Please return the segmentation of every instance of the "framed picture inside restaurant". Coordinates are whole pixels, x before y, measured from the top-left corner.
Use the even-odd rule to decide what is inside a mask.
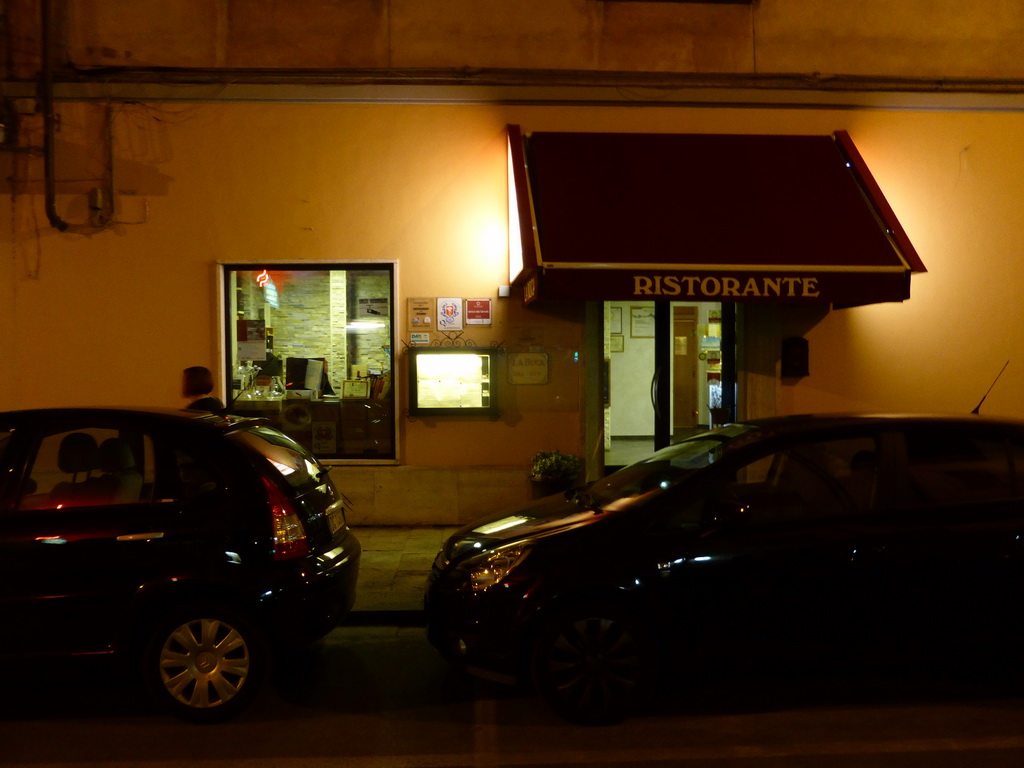
[[[634,338],[654,338],[655,334],[654,314],[654,310],[653,306],[634,306],[630,308],[630,336]]]

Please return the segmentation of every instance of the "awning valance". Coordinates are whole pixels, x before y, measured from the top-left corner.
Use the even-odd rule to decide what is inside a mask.
[[[677,134],[537,133],[523,139],[517,126],[509,126],[510,190],[513,238],[522,245],[523,267],[515,282],[525,285],[526,299],[645,300],[827,303],[843,306],[909,299],[910,273],[926,270],[848,135],[841,130],[830,136]]]

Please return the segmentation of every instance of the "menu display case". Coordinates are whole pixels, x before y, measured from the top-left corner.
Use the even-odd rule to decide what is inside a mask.
[[[500,378],[497,374],[501,348],[449,347],[431,348],[412,348],[408,350],[409,388],[409,413],[413,416],[455,416],[476,415],[494,417],[500,416]]]

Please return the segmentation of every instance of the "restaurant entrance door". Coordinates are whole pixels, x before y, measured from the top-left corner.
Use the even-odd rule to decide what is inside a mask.
[[[721,348],[722,306],[716,303],[676,302],[608,301],[604,305],[608,379],[605,418],[605,467],[611,468],[623,466],[696,432],[710,428],[714,419],[712,409],[722,407],[722,359]]]

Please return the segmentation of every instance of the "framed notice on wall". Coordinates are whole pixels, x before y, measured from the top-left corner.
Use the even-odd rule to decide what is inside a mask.
[[[463,302],[461,298],[439,298],[437,301],[437,308],[436,329],[443,331],[463,330],[464,320]]]
[[[436,306],[434,300],[430,298],[409,298],[407,301],[407,316],[408,327],[410,331],[429,331],[434,330],[435,326],[434,319],[435,315],[434,313]]]
[[[615,334],[622,334],[622,307],[609,307],[609,333],[614,335]]]
[[[634,338],[654,338],[655,333],[654,312],[654,307],[631,307],[630,310],[630,336]]]
[[[491,300],[486,298],[484,299],[467,299],[465,310],[465,321],[467,325],[491,325]]]

